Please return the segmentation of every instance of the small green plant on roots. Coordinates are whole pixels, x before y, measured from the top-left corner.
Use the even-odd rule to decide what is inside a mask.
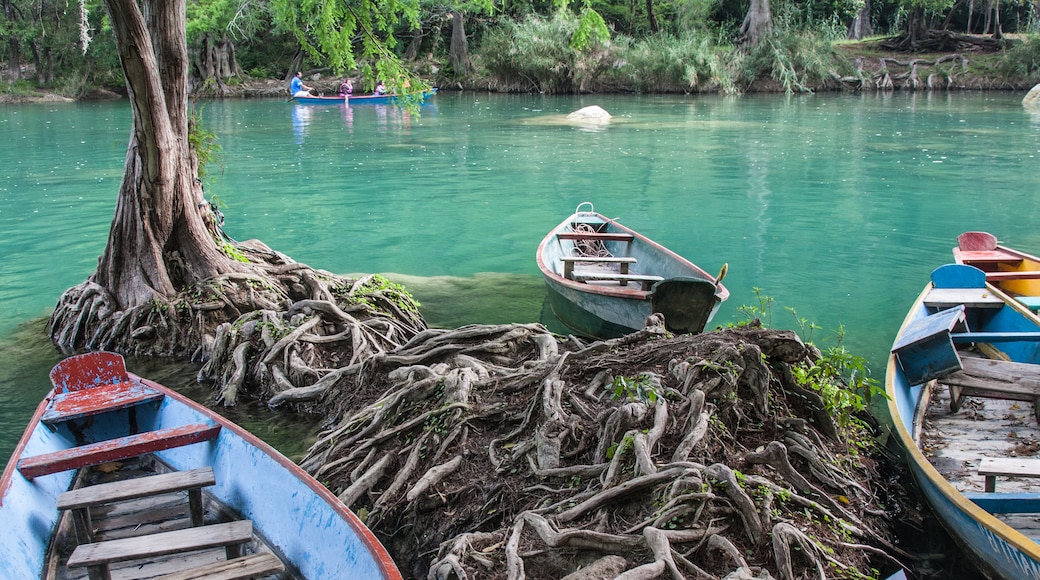
[[[654,405],[660,396],[650,376],[645,374],[632,378],[621,376],[616,377],[610,387],[611,400],[616,400],[624,398],[633,402],[642,402],[650,406]]]

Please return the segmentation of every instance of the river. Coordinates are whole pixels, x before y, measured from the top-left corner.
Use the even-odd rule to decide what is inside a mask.
[[[339,273],[385,272],[407,283],[433,326],[543,321],[544,291],[533,256],[542,235],[584,200],[714,272],[728,262],[727,286],[733,294],[713,322],[720,325],[744,319],[738,307],[771,297],[771,326],[793,328],[810,321],[813,341],[828,347],[844,329],[843,345],[870,360],[875,379],[883,380],[883,361],[901,318],[932,268],[947,261],[959,232],[987,229],[1014,246],[1039,250],[1040,116],[1022,109],[1019,93],[928,93],[714,96],[546,96],[441,92],[417,116],[383,106],[298,106],[280,99],[198,102],[206,127],[217,134],[223,151],[205,181],[207,195],[221,206],[229,235],[237,239],[256,238],[304,263]],[[104,247],[123,166],[131,119],[127,102],[7,105],[0,113],[0,257],[0,456],[6,459],[48,385],[47,369],[60,358],[44,337],[44,318],[64,289],[88,277]],[[236,417],[293,457],[305,451],[307,441],[280,428],[292,418],[247,415]],[[193,368],[159,361],[131,361],[131,370],[159,377],[203,400],[209,392],[192,384]],[[563,123],[566,113],[595,103],[615,116],[608,127],[581,127]]]

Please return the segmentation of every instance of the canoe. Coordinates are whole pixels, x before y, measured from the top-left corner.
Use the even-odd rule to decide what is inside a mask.
[[[348,98],[336,96],[319,96],[293,97],[292,100],[301,105],[341,105],[346,104],[350,105],[373,104],[393,104],[397,102],[399,96],[394,94],[374,95],[353,95]],[[419,95],[414,95],[422,102],[427,101],[437,93],[437,88],[432,88]]]
[[[985,272],[965,264],[949,264],[934,270],[931,281],[915,300],[894,341],[886,373],[887,406],[910,469],[933,512],[960,547],[988,576],[1003,578],[1040,578],[1040,523],[1040,494],[1029,490],[1040,473],[1040,459],[1020,456],[1029,454],[1027,443],[1039,436],[1037,420],[1040,402],[1040,326],[1026,308],[987,281]]]
[[[721,282],[726,270],[725,265],[718,277],[714,277],[683,257],[612,219],[595,212],[591,203],[585,201],[569,216],[547,234],[537,250],[537,262],[547,286],[548,302],[555,317],[577,335],[602,339],[618,337],[642,329],[651,313],[663,315],[666,328],[675,334],[700,333],[730,294]]]
[[[50,372],[54,387],[39,406],[0,479],[0,559],[8,578],[71,578],[146,577],[168,574],[170,578],[240,578],[278,574],[278,578],[402,578],[381,542],[330,491],[264,442],[214,412],[159,384],[126,372],[122,356],[98,351],[65,359]]]
[[[959,245],[953,249],[954,260],[958,263],[972,265],[986,272],[987,280],[1016,298],[1035,312],[1040,308],[1040,258],[1000,244],[995,236],[987,232],[972,231],[961,234],[957,239]]]

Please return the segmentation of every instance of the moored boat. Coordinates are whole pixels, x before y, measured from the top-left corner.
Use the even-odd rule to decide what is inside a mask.
[[[725,264],[718,276],[714,277],[683,257],[625,226],[594,211],[592,203],[584,202],[566,219],[550,231],[537,249],[537,262],[547,285],[549,304],[556,318],[577,334],[595,338],[613,338],[639,330],[651,314],[662,314],[667,330],[680,334],[701,332],[730,294],[721,282],[726,270]]]
[[[935,269],[932,280],[915,300],[896,337],[887,366],[886,389],[895,432],[905,450],[908,465],[936,517],[984,573],[1001,578],[1040,578],[1040,495],[1029,488],[1040,475],[1040,459],[1030,458],[1030,443],[1040,435],[1040,325],[1024,306],[986,281],[986,272],[965,264],[951,264]]]
[[[958,245],[952,250],[956,263],[970,265],[986,272],[986,280],[1017,299],[1035,312],[1040,308],[1040,258],[1017,249],[1000,244],[995,235],[980,231],[968,231],[957,237]]]
[[[326,488],[273,448],[228,420],[162,385],[126,372],[121,355],[99,352],[69,357],[50,372],[54,386],[35,413],[0,479],[0,556],[6,578],[150,577],[193,578],[402,578],[394,563],[373,533]]]
[[[290,99],[301,105],[345,105],[380,104],[393,104],[411,98],[417,98],[420,103],[424,103],[437,94],[437,88],[432,88],[421,93],[413,93],[403,96],[391,94],[352,95],[348,97],[332,96],[297,96]]]

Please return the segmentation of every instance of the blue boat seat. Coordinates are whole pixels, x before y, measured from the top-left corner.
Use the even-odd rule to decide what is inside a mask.
[[[951,335],[955,329],[966,331],[965,305],[953,307],[914,321],[904,331],[892,349],[910,385],[920,384],[945,376],[962,368],[961,360],[956,351]]]

